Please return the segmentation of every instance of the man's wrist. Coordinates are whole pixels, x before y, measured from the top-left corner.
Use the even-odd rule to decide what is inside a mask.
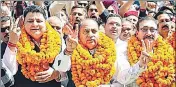
[[[64,54],[69,55],[71,55],[73,51],[68,51],[67,48],[64,50]]]
[[[54,71],[57,75],[58,74],[55,79],[57,82],[60,82],[61,76],[60,72],[56,70]]]

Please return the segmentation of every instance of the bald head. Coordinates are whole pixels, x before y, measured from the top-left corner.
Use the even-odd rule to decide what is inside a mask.
[[[82,27],[89,26],[89,27],[93,26],[97,27],[98,30],[98,24],[95,20],[91,19],[90,20],[89,18],[84,20],[81,22],[80,29]]]
[[[60,33],[61,33],[63,25],[62,20],[61,22],[61,18],[60,20],[57,16],[51,16],[53,17],[49,17],[48,20],[49,23],[52,27],[54,29]]]

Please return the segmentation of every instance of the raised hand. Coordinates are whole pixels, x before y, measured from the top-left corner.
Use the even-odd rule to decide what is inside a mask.
[[[147,5],[147,7],[151,9],[156,8],[156,3],[152,2],[148,2]]]
[[[149,54],[149,52],[153,52],[153,49],[152,42],[148,40],[147,41],[141,40],[142,44],[143,50],[141,53],[140,59],[139,62],[139,66],[142,67],[146,67],[148,62],[150,62],[151,58]],[[145,43],[146,43],[146,44],[145,45]]]
[[[11,17],[10,19],[10,23],[11,21],[10,25],[10,29],[9,38],[9,42],[14,43],[12,44],[16,44],[19,40],[19,36],[20,38],[21,30],[19,26],[18,28],[19,19],[18,17],[16,21],[14,22],[16,23],[13,23],[13,19]]]
[[[76,47],[78,43],[76,39],[72,38],[69,34],[68,37],[66,39],[66,50],[70,52],[72,52]]]

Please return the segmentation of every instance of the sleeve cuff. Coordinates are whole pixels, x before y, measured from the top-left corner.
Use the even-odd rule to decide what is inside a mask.
[[[6,50],[6,51],[13,55],[16,55],[17,53],[17,48],[15,48],[15,52],[11,51],[9,47],[7,45]]]
[[[139,64],[139,60],[136,65],[138,67],[138,71],[137,74],[141,74],[143,72],[147,69],[147,65],[146,67],[140,67]]]

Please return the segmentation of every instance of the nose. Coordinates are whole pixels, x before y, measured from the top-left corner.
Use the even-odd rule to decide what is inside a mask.
[[[90,37],[94,36],[92,35],[94,34],[90,31],[88,35]]]
[[[146,34],[149,35],[151,35],[151,31],[148,29]]]
[[[37,26],[38,24],[36,20],[33,22],[33,26]]]
[[[126,29],[125,28],[124,33],[128,33],[128,30]]]
[[[116,23],[114,23],[113,26],[115,29],[117,27]]]

